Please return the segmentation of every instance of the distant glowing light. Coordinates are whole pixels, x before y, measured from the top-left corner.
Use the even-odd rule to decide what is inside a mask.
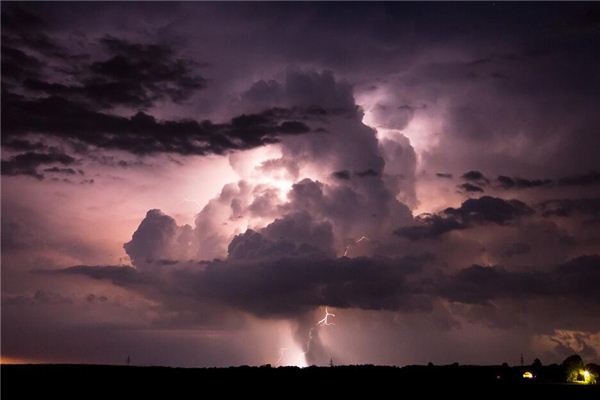
[[[304,368],[308,366],[307,362],[306,361],[305,353],[303,351],[299,350],[292,355],[291,356],[289,360],[288,365],[295,366],[300,368]]]
[[[588,370],[584,370],[583,373],[584,380],[589,380],[590,376],[590,372]]]
[[[567,379],[567,381],[571,383],[582,384],[595,384],[597,376],[592,371],[585,369],[573,368],[575,369],[570,370]]]
[[[595,384],[596,382],[596,378],[595,374],[594,374],[588,370],[579,370],[577,376],[576,383],[585,384]]]
[[[534,376],[531,371],[527,371],[525,372],[524,372],[522,376],[523,376],[524,379],[533,379],[534,377]]]

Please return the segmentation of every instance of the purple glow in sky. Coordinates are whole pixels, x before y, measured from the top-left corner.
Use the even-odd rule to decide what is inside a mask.
[[[600,362],[600,112],[600,7],[593,3],[508,4],[500,3],[2,3],[2,283],[2,360],[22,362],[124,363],[182,366],[277,365],[342,364],[517,363],[520,355],[553,363],[576,351],[590,362]],[[318,324],[327,313],[335,314],[334,325]]]

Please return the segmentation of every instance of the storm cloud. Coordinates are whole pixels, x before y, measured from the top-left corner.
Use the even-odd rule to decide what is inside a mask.
[[[446,208],[441,215],[436,214],[419,216],[415,219],[416,225],[406,226],[395,231],[395,234],[414,240],[430,238],[434,238],[454,230],[463,229],[480,224],[492,223],[493,224],[503,225],[521,217],[533,214],[534,210],[522,202],[514,199],[508,200],[486,196],[475,199],[469,199],[463,202],[461,206],[457,208]]]
[[[2,3],[2,356],[28,361],[120,363],[128,353],[139,364],[224,366],[239,364],[305,365],[326,363],[332,358],[341,364],[502,363],[511,353],[554,363],[573,351],[585,351],[591,361],[599,361],[599,210],[598,111],[599,75],[598,8],[597,4],[443,3],[256,3],[91,3]],[[326,306],[335,325],[319,326]]]
[[[71,156],[61,153],[44,153],[29,152],[19,154],[7,160],[2,160],[2,174],[11,175],[29,175],[39,179],[43,179],[44,175],[37,171],[39,166],[51,164],[68,165],[74,164],[76,160]],[[45,172],[62,172],[59,169],[53,170],[46,168]],[[75,170],[69,169],[70,172]]]
[[[168,119],[156,117],[147,110],[165,102],[177,104],[187,101],[197,92],[205,88],[208,82],[197,72],[199,67],[196,61],[178,56],[174,49],[165,44],[138,43],[108,35],[103,36],[89,44],[90,49],[99,44],[100,49],[93,54],[72,54],[48,33],[44,22],[40,17],[17,5],[5,6],[2,53],[3,59],[2,89],[3,145],[14,150],[35,147],[29,138],[38,135],[53,137],[80,151],[86,146],[107,150],[119,150],[141,155],[168,153],[179,155],[223,154],[230,151],[247,149],[278,142],[281,136],[308,133],[311,129],[304,120],[317,111],[307,110],[290,110],[280,107],[264,109],[252,114],[242,114],[231,118],[229,122],[219,123],[191,118]],[[42,176],[33,168],[20,167],[13,161],[8,161],[6,173]],[[41,31],[34,37],[30,31],[30,23]]]

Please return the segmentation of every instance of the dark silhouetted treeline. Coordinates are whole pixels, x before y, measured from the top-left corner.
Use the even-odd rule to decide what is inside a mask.
[[[555,365],[543,366],[539,362],[527,367],[493,366],[469,366],[465,365],[388,367],[368,365],[299,368],[295,367],[251,367],[247,366],[224,368],[180,368],[91,365],[1,365],[2,399],[57,398],[83,398],[105,396],[111,399],[165,396],[169,399],[192,398],[213,398],[215,393],[227,397],[242,395],[279,398],[303,396],[369,396],[365,398],[388,398],[390,393],[397,397],[417,391],[425,395],[437,394],[446,396],[509,398],[507,396],[540,396],[534,398],[581,398],[600,399],[600,385],[566,384],[566,365]],[[534,379],[525,379],[522,374],[527,371],[533,372]],[[598,373],[598,366],[587,365],[594,373]]]

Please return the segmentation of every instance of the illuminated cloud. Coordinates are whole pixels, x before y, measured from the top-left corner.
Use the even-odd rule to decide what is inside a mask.
[[[598,137],[597,6],[592,4],[411,4],[407,3],[231,4],[192,3],[104,4],[2,3],[2,357],[48,361],[119,363],[130,353],[139,364],[218,365],[276,363],[374,363],[501,363],[511,354],[534,351],[546,363],[562,360],[569,352],[581,352],[589,360],[598,362],[599,210]],[[335,315],[335,325],[314,329],[327,310]]]

